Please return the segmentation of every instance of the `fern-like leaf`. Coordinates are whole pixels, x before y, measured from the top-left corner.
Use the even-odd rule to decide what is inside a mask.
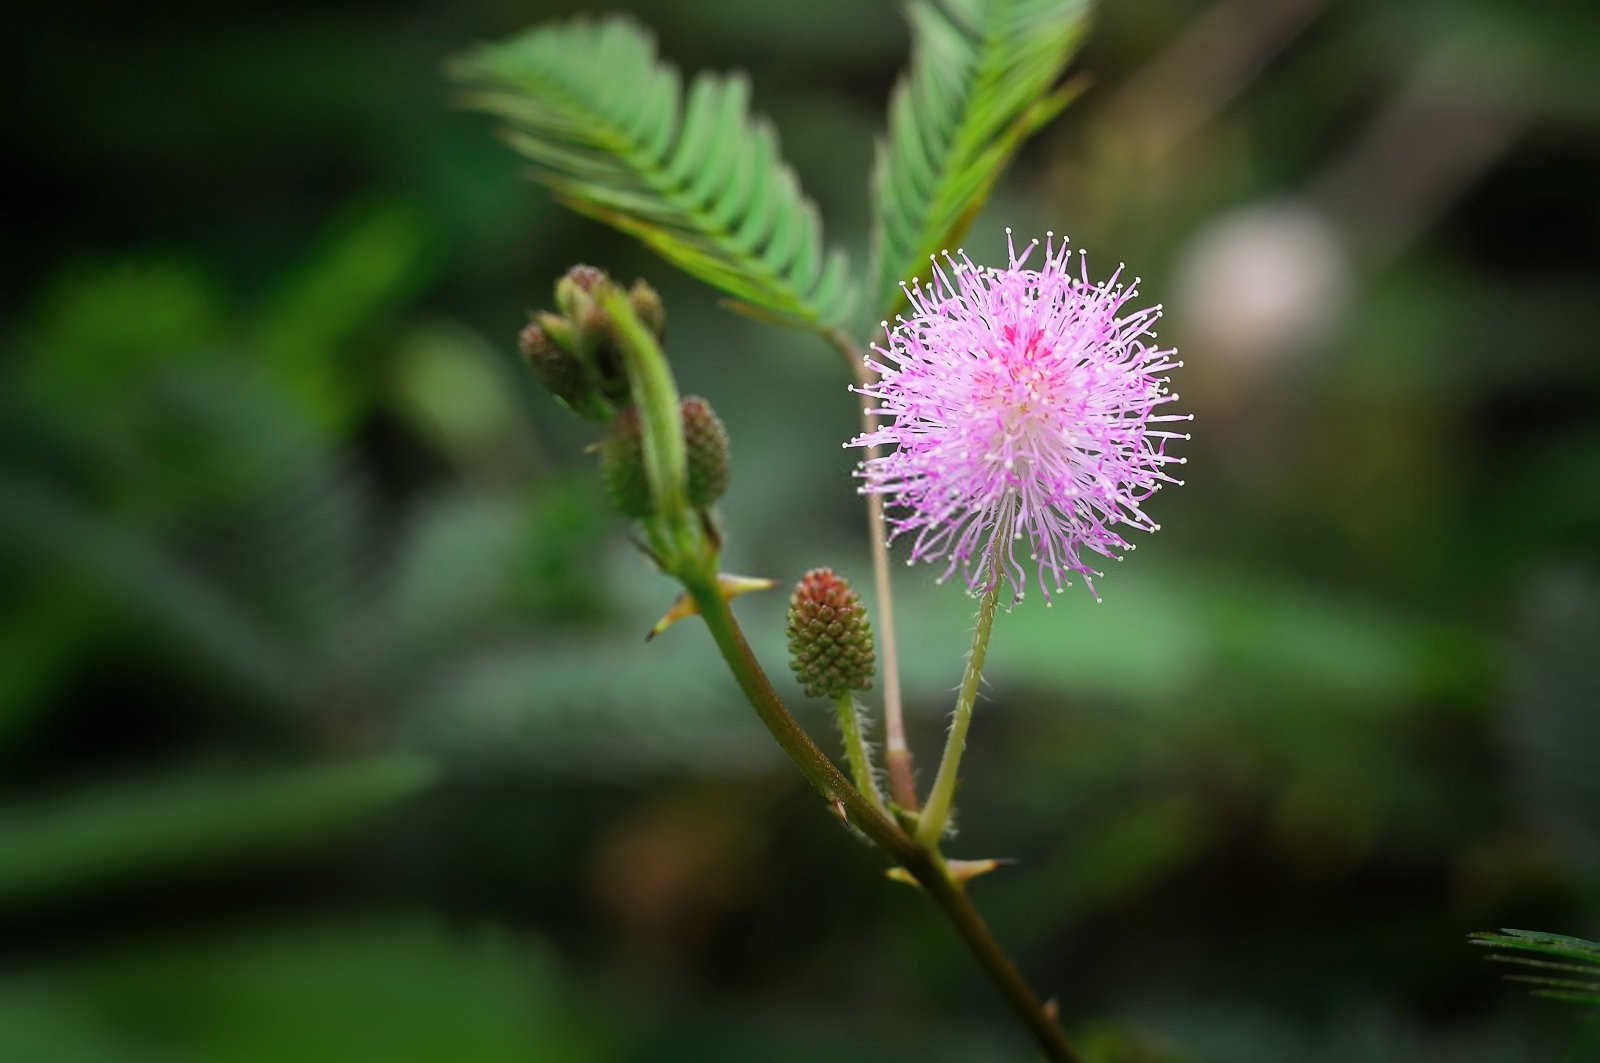
[[[907,9],[913,36],[912,64],[891,95],[887,141],[879,144],[874,176],[873,291],[878,307],[888,316],[904,299],[899,284],[915,275],[933,254],[961,239],[1007,163],[1025,139],[1059,113],[1081,89],[1076,81],[1054,88],[1078,47],[1087,22],[1088,0],[946,0],[942,7],[929,0],[916,0]]]
[[[1534,985],[1533,995],[1541,997],[1600,1007],[1600,942],[1549,933],[1504,928],[1500,933],[1481,932],[1472,934],[1468,938],[1472,944],[1489,948],[1512,950],[1512,953],[1496,952],[1490,955],[1491,960],[1529,969],[1524,972],[1507,976],[1508,980]]]
[[[507,41],[482,47],[452,64],[453,75],[472,88],[467,102],[507,121],[509,142],[536,165],[535,174],[567,206],[639,238],[677,266],[731,295],[738,305],[793,324],[818,327],[838,321],[848,311],[848,279],[842,253],[824,254],[817,207],[802,194],[793,171],[782,162],[772,125],[748,115],[749,83],[742,75],[699,75],[683,95],[677,71],[657,59],[652,38],[630,21],[615,16],[599,22],[580,20],[534,29]]]

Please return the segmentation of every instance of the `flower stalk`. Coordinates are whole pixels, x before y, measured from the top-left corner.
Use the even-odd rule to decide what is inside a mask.
[[[912,756],[906,739],[887,539],[882,497],[870,493],[867,497],[867,515],[880,638],[879,645],[883,668],[884,710],[884,761],[892,800],[903,810],[914,813],[919,807]],[[836,328],[828,331],[826,337],[846,360],[858,387],[868,386],[873,380],[872,372],[859,348],[843,331]],[[872,433],[878,428],[876,416],[864,405],[861,414],[862,433]],[[868,456],[880,456],[876,448],[870,448]]]
[[[872,802],[879,811],[887,815],[887,810],[874,773],[868,748],[862,732],[861,709],[852,694],[846,692],[838,695],[835,699],[836,720],[844,746],[848,763],[857,789]]]
[[[948,824],[959,772],[996,612],[1002,582],[996,573],[990,585],[982,594],[970,650],[946,744],[926,806],[921,814],[916,833],[917,843],[929,848],[936,847]]]

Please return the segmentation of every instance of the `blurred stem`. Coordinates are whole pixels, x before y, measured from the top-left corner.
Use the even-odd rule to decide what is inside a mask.
[[[749,646],[716,582],[714,571],[692,571],[684,574],[684,583],[724,659],[753,708],[781,746],[823,798],[912,875],[944,913],[1049,1058],[1060,1063],[1082,1063],[1059,1026],[996,939],[960,885],[951,878],[938,851],[919,845],[850,783],[813,742],[779,698]]]
[[[880,812],[887,812],[873,772],[871,761],[862,733],[860,718],[860,709],[851,693],[845,692],[835,699],[837,722],[842,737],[847,759],[858,790],[869,799]]]
[[[903,809],[916,812],[918,803],[911,752],[906,740],[888,551],[882,497],[869,493],[866,497],[875,591],[878,607],[878,642],[884,668],[885,763],[893,801]],[[861,349],[842,330],[835,328],[827,331],[826,336],[848,363],[858,387],[864,387],[873,382],[872,370],[866,365]],[[864,402],[860,414],[863,433],[871,433],[877,426],[876,419]],[[867,447],[868,460],[881,456],[880,447]]]
[[[933,786],[917,827],[916,841],[930,848],[937,845],[948,821],[959,769],[995,616],[1002,581],[997,570],[981,599],[971,647],[949,734]],[[998,565],[999,548],[997,544],[994,549]]]

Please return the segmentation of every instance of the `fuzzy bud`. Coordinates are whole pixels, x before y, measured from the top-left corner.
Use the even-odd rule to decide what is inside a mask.
[[[555,304],[563,315],[576,322],[581,320],[586,311],[594,306],[596,290],[610,279],[605,272],[595,267],[579,264],[570,268],[557,283],[555,289]]]
[[[663,337],[666,320],[666,315],[664,305],[658,293],[642,279],[637,279],[628,292],[629,301],[634,312],[645,326],[651,330],[658,340]]]
[[[577,341],[588,354],[597,375],[601,392],[614,403],[624,403],[630,396],[630,383],[625,370],[623,357],[616,340],[614,326],[610,318],[598,304],[591,304],[576,320]]]
[[[793,592],[786,621],[792,671],[807,696],[836,698],[852,690],[868,690],[876,667],[871,628],[863,605],[847,581],[835,575],[831,569],[821,568],[808,571]]]
[[[687,493],[690,504],[697,509],[706,509],[721,497],[728,484],[730,472],[730,442],[725,426],[705,398],[690,396],[682,400],[680,409],[684,431],[687,456]]]
[[[554,342],[538,321],[529,323],[519,335],[519,349],[542,386],[554,397],[581,416],[597,420],[606,420],[610,415],[610,407],[598,399],[582,366],[572,354]]]
[[[684,429],[687,466],[687,499],[695,509],[705,509],[715,502],[725,490],[729,476],[729,440],[723,424],[703,397],[690,396],[681,401],[680,414]],[[629,517],[644,518],[655,512],[644,460],[641,423],[637,409],[629,405],[615,416],[609,436],[600,444],[601,473],[608,495],[618,510]]]
[[[610,433],[600,445],[601,475],[608,495],[615,507],[626,516],[640,519],[650,516],[654,509],[650,485],[644,464],[641,426],[637,409],[631,406],[618,413],[612,424]]]

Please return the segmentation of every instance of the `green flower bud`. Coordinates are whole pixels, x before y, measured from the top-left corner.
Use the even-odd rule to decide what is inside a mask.
[[[847,581],[835,575],[831,569],[821,568],[808,571],[792,593],[786,626],[792,671],[807,696],[836,698],[852,690],[868,690],[876,667],[872,633],[864,606]]]
[[[627,294],[632,308],[643,324],[652,331],[658,340],[663,337],[666,320],[664,305],[658,293],[642,279],[637,279]]]
[[[596,267],[580,264],[570,268],[557,283],[555,289],[555,303],[561,314],[577,323],[595,302],[595,293],[599,286],[609,281],[607,274]]]
[[[619,412],[612,423],[611,432],[600,445],[601,474],[607,493],[615,507],[626,516],[638,519],[649,517],[654,511],[652,495],[643,457],[642,433],[637,408],[630,406]]]
[[[544,388],[556,399],[581,416],[595,420],[608,420],[612,414],[611,406],[597,395],[583,366],[573,354],[555,342],[538,320],[529,323],[519,335],[519,349]],[[565,321],[555,317],[559,331],[565,328]],[[553,315],[539,315],[543,318],[553,318]]]
[[[614,327],[610,318],[600,306],[591,304],[575,322],[577,342],[586,353],[595,371],[601,392],[614,403],[624,403],[630,396],[630,386],[622,354],[617,344]]]
[[[724,426],[704,398],[690,396],[681,401],[680,414],[684,429],[687,466],[687,499],[697,509],[707,508],[723,494],[729,478],[729,440]],[[608,495],[618,510],[629,517],[644,518],[653,514],[654,508],[648,477],[644,464],[642,429],[637,408],[630,406],[616,414],[609,436],[600,444],[601,473]]]
[[[680,408],[684,431],[687,456],[687,494],[690,504],[697,509],[706,509],[720,498],[727,488],[730,472],[730,444],[726,428],[706,400],[696,395],[683,398]]]

